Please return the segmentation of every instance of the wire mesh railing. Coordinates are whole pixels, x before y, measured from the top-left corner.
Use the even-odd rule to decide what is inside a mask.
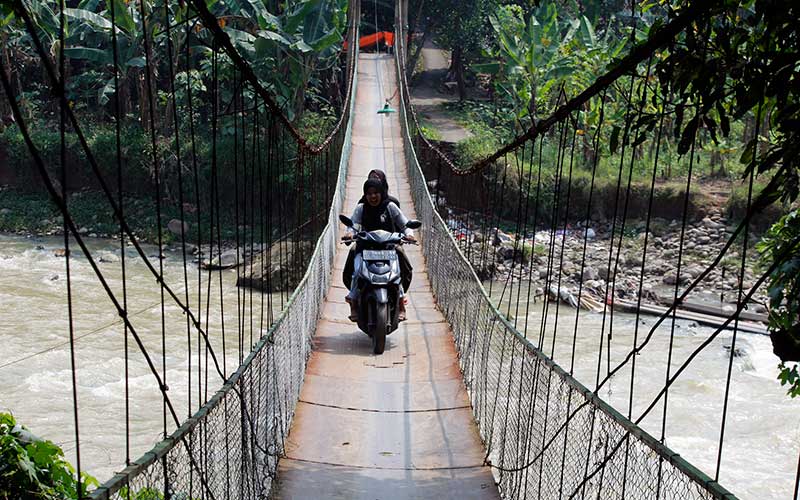
[[[453,330],[464,377],[487,452],[487,461],[496,471],[505,498],[735,498],[719,481],[757,499],[767,487],[776,499],[797,490],[795,430],[783,425],[789,445],[779,451],[770,446],[771,435],[746,444],[729,434],[744,430],[731,415],[749,418],[760,410],[732,404],[731,392],[753,382],[735,349],[744,332],[755,332],[761,349],[765,316],[744,311],[765,303],[766,282],[775,265],[767,270],[754,265],[752,224],[766,202],[752,195],[742,219],[728,226],[719,214],[704,214],[692,201],[696,191],[699,132],[684,137],[679,155],[667,156],[677,105],[655,82],[656,53],[681,44],[710,13],[710,4],[694,5],[695,10],[680,11],[573,99],[561,91],[554,112],[487,157],[463,166],[425,136],[414,108],[405,65],[404,20],[398,16],[397,74],[412,192],[427,244],[424,250],[434,293]],[[779,472],[754,460],[741,469],[742,458],[756,449],[787,465]],[[681,186],[669,185],[670,195],[658,180],[673,163],[682,163]],[[759,384],[782,409],[793,411],[778,382]],[[723,312],[701,299],[724,295],[732,304]],[[614,113],[606,109],[615,98],[625,104]],[[767,479],[755,486],[746,475]]]
[[[426,244],[423,250],[436,299],[452,327],[463,373],[481,435],[489,450],[487,461],[499,471],[501,494],[506,498],[733,498],[731,494],[606,404],[541,352],[514,327],[495,306],[443,220],[435,210],[426,179],[418,163],[406,123],[407,112],[404,105],[401,109],[412,193]],[[627,444],[622,452],[612,453],[612,460],[602,465],[597,478],[581,484],[588,471],[597,467],[620,439]]]
[[[289,118],[291,105],[307,106],[303,95],[280,102],[274,97],[279,88],[263,79],[266,58],[241,53],[257,46],[286,69],[295,54],[276,40],[256,40],[255,19],[231,9],[264,8],[260,5],[210,5],[200,2],[112,2],[71,8],[66,4],[10,2],[3,35],[17,35],[21,59],[0,61],[4,97],[27,153],[26,160],[61,217],[66,275],[73,422],[61,425],[73,432],[71,451],[80,483],[87,480],[80,473],[108,467],[97,456],[107,454],[114,469],[126,468],[88,495],[94,498],[263,498],[269,494],[303,380],[312,335],[330,277],[349,154],[358,47],[359,6],[321,5],[311,12],[290,6],[283,11],[294,22],[311,24],[347,50],[327,49],[328,65],[306,75],[326,82],[329,105],[340,104],[337,116],[309,124]],[[99,104],[75,91],[83,84],[75,68],[109,76]],[[98,197],[90,222],[104,221],[110,246],[90,241],[81,196]],[[93,318],[107,319],[109,308],[121,321],[109,319],[101,345],[83,331]],[[103,390],[114,394],[98,402],[86,387],[86,378],[101,375],[112,381]],[[163,440],[135,461],[156,436]],[[40,117],[30,111],[34,103],[46,110]],[[90,288],[98,293],[89,302],[82,296]],[[103,353],[87,361],[82,352]],[[23,98],[40,91],[35,103]]]

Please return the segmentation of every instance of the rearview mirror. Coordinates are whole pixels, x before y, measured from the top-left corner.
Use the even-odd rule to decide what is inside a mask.
[[[352,220],[348,217],[340,213],[339,218],[340,222],[342,222],[346,227],[351,228],[355,225],[354,224]]]
[[[406,224],[406,228],[412,229],[416,229],[420,228],[422,225],[421,221],[411,219],[413,220],[409,220]]]

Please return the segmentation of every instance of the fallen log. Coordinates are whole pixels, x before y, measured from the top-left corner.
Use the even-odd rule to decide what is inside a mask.
[[[618,299],[612,303],[615,310],[620,310],[625,312],[636,313],[654,315],[659,316],[663,315],[668,311],[667,307],[650,304],[642,304],[637,307],[637,302]],[[680,308],[675,311],[675,317],[681,319],[697,321],[697,323],[713,327],[721,327],[725,321],[722,317],[688,310]],[[737,327],[739,331],[768,335],[768,329],[762,324],[739,319]],[[735,323],[731,322],[726,328],[733,329]]]

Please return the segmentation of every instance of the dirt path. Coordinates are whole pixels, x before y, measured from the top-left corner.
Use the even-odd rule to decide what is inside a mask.
[[[456,143],[472,136],[471,132],[456,122],[450,114],[443,110],[441,104],[458,101],[458,95],[440,92],[441,82],[445,76],[450,64],[450,56],[448,51],[434,47],[431,42],[427,42],[422,51],[423,72],[416,77],[412,89],[412,101],[417,112],[427,124],[437,130],[442,141]]]

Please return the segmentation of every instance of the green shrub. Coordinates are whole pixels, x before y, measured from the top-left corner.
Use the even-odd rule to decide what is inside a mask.
[[[502,142],[495,132],[487,127],[482,128],[474,128],[472,137],[467,138],[457,143],[455,149],[455,157],[457,164],[463,167],[470,165],[475,162],[483,159],[494,153],[498,149],[502,146]]]
[[[420,124],[420,132],[426,139],[434,141],[441,141],[442,139],[441,133],[434,127],[424,122]]]
[[[0,499],[73,499],[78,497],[78,482],[75,476],[75,469],[65,460],[62,449],[50,441],[39,439],[16,422],[13,416],[7,413],[0,413]],[[86,495],[89,487],[98,486],[97,480],[86,473],[82,473],[80,487],[82,496]]]
[[[543,257],[547,255],[548,251],[547,247],[541,244],[537,244],[525,243],[523,246],[523,263],[530,263],[533,256]]]
[[[147,132],[136,124],[124,126],[121,132],[121,167],[126,191],[139,192],[151,189],[152,146]],[[18,127],[11,126],[0,132],[0,153],[5,153],[6,165],[13,173],[15,180],[14,185],[29,191],[43,190],[37,171],[37,167]],[[115,190],[117,169],[116,130],[113,123],[87,125],[84,130],[86,141],[106,182]],[[52,179],[61,181],[61,142],[60,133],[57,126],[42,122],[29,127],[31,139],[38,151]],[[67,133],[65,139],[69,184],[70,188],[90,186],[99,186],[83,148],[74,133]]]
[[[325,109],[321,112],[311,111],[305,111],[295,125],[299,133],[307,139],[308,144],[317,145],[321,143],[333,129],[337,121],[337,117],[332,110]]]

